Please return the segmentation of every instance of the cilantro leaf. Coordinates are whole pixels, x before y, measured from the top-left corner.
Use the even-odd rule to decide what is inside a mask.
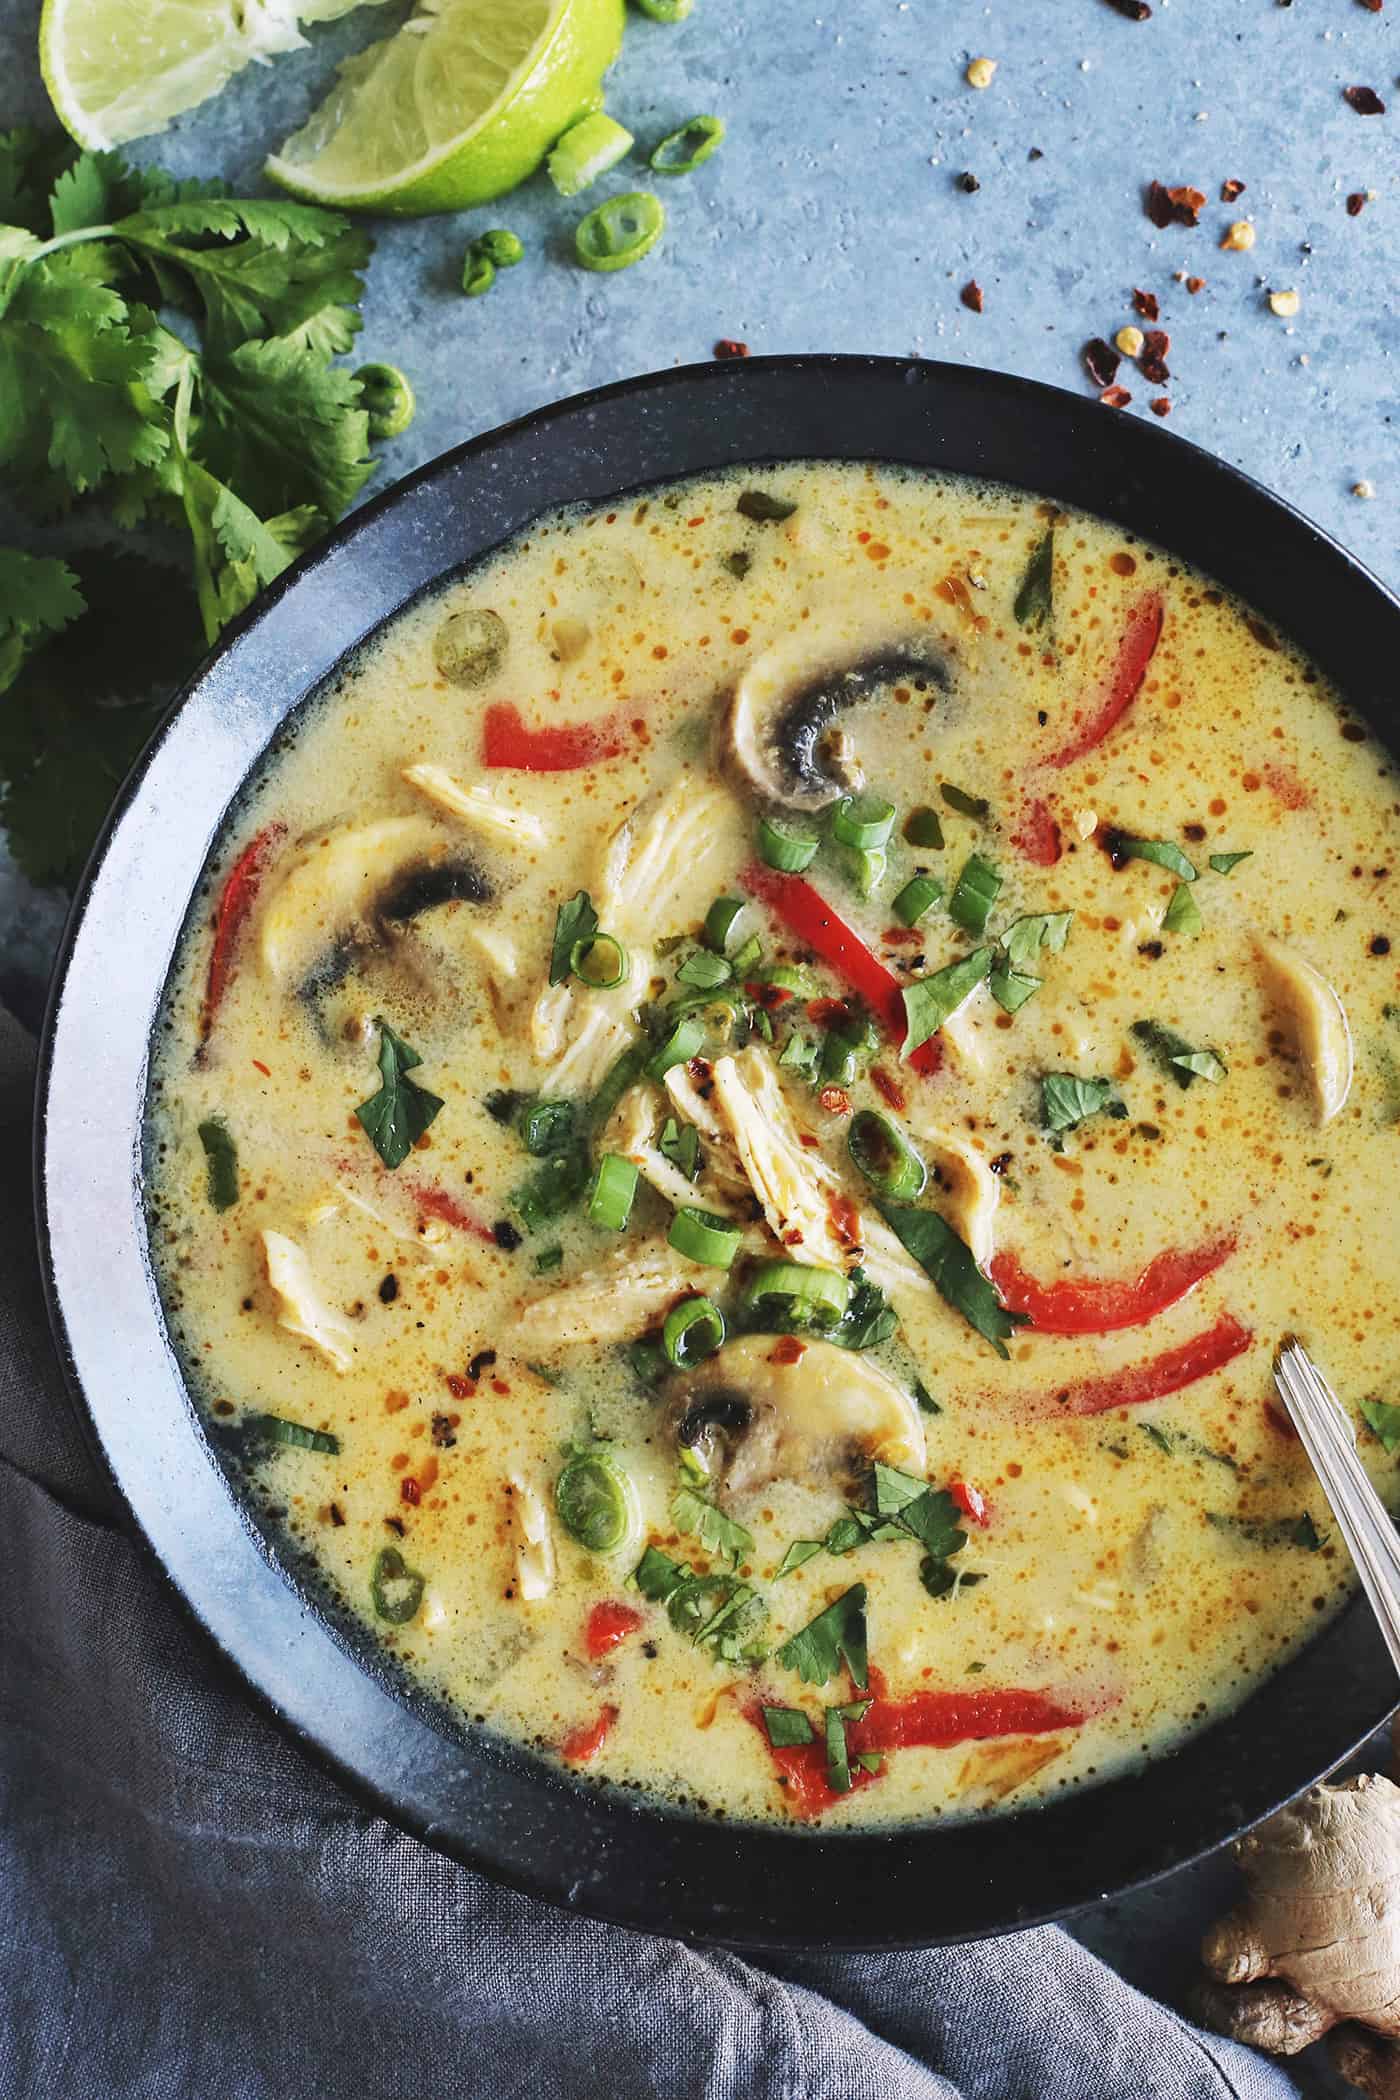
[[[1193,1076],[1217,1082],[1228,1076],[1228,1069],[1214,1052],[1207,1050],[1185,1053],[1172,1059],[1173,1066]]]
[[[0,692],[6,691],[14,682],[26,657],[47,638],[63,631],[85,608],[75,573],[60,559],[36,556],[14,548],[0,547]]]
[[[880,1212],[910,1254],[928,1274],[942,1296],[1004,1359],[1009,1356],[1005,1343],[1027,1316],[1006,1310],[991,1283],[978,1268],[969,1248],[938,1213],[908,1205],[880,1202]]]
[[[992,946],[987,946],[932,973],[904,985],[901,992],[908,1026],[900,1057],[905,1061],[945,1023],[986,978],[991,968],[994,952]]]
[[[922,1544],[931,1557],[944,1559],[959,1552],[967,1543],[967,1532],[959,1526],[957,1506],[949,1492],[926,1487],[920,1495],[902,1507],[898,1517],[899,1524]]]
[[[1360,1410],[1367,1424],[1380,1440],[1387,1454],[1392,1456],[1400,1446],[1400,1406],[1371,1399],[1361,1399]]]
[[[599,925],[597,914],[588,892],[581,890],[558,907],[552,941],[549,980],[551,986],[566,982],[571,972],[571,955],[576,944],[595,935]]]
[[[813,1540],[796,1540],[790,1543],[778,1568],[774,1580],[781,1579],[800,1568],[822,1551],[822,1542]]]
[[[379,1017],[381,1088],[354,1111],[386,1166],[395,1171],[446,1104],[407,1076],[423,1059]]]
[[[1050,1133],[1058,1134],[1074,1128],[1096,1114],[1104,1113],[1119,1119],[1126,1117],[1127,1110],[1116,1092],[1113,1082],[1106,1078],[1086,1079],[1070,1073],[1052,1073],[1041,1076],[1041,1110],[1043,1127]]]
[[[776,1658],[782,1665],[797,1672],[804,1682],[823,1684],[839,1671],[843,1659],[857,1688],[865,1690],[868,1676],[865,1584],[856,1583],[778,1649]]]
[[[1271,1519],[1242,1517],[1238,1515],[1207,1511],[1206,1521],[1215,1528],[1233,1533],[1244,1542],[1261,1547],[1292,1546],[1311,1552],[1319,1551],[1325,1542],[1310,1514],[1305,1512],[1295,1517]]]
[[[762,1706],[761,1711],[768,1739],[774,1748],[792,1747],[809,1743],[813,1740],[813,1731],[808,1717],[799,1709],[782,1707]]]
[[[948,915],[967,932],[979,937],[984,932],[993,907],[1003,884],[1003,879],[993,865],[980,855],[974,853],[968,860],[960,872],[947,904]]]
[[[641,1593],[651,1601],[664,1602],[681,1583],[689,1571],[685,1566],[653,1547],[648,1546],[633,1574],[633,1579]]]
[[[41,132],[32,126],[19,126],[0,134],[0,225],[23,228],[39,238],[51,230],[48,199],[65,165],[71,161],[75,151],[72,140],[62,131]]]
[[[940,796],[947,806],[975,821],[984,821],[990,813],[990,804],[987,799],[974,796],[961,788],[946,782],[940,784]]]
[[[671,1502],[671,1517],[678,1529],[697,1537],[704,1549],[712,1553],[723,1553],[736,1563],[753,1549],[753,1535],[743,1525],[728,1517],[711,1502],[688,1487],[681,1487]]]
[[[1054,528],[1050,527],[1037,543],[1030,556],[1013,605],[1013,613],[1018,624],[1037,628],[1053,625],[1054,545]]]
[[[927,1481],[877,1461],[873,1465],[871,1483],[875,1512],[883,1516],[895,1515],[926,1492]]]
[[[850,1791],[852,1783],[846,1741],[844,1712],[839,1706],[825,1709],[824,1730],[827,1782],[833,1792],[840,1793]]]
[[[239,492],[240,499],[264,518],[310,503],[332,521],[344,512],[374,470],[368,447],[368,417],[360,405],[361,385],[346,368],[329,365],[314,352],[288,340],[242,342],[226,356],[205,356],[198,383],[200,414],[194,449],[209,471]]]
[[[1043,980],[1032,974],[1007,969],[1004,965],[999,964],[992,969],[987,981],[989,991],[1006,1013],[1014,1015],[1041,988]]]
[[[678,1168],[689,1180],[695,1180],[699,1167],[699,1132],[693,1124],[680,1125],[676,1118],[668,1118],[664,1124],[658,1142],[658,1148],[663,1157]]]

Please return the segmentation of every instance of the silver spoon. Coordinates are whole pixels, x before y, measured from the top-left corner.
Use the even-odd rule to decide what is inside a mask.
[[[1400,1672],[1400,1538],[1357,1453],[1354,1427],[1345,1409],[1295,1337],[1286,1337],[1275,1356],[1274,1377],[1278,1392],[1316,1471],[1333,1514],[1344,1537],[1396,1668]]]

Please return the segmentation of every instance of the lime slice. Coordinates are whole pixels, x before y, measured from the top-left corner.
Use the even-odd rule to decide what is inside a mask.
[[[40,29],[40,59],[44,80],[63,125],[80,144],[93,149],[108,148],[165,128],[172,119],[214,95],[247,64],[305,44],[297,21],[327,21],[351,11],[358,0],[213,0],[44,0]]]
[[[530,174],[563,131],[601,102],[601,77],[620,47],[624,0],[425,0],[400,31],[343,64],[336,87],[303,128],[267,164],[267,174],[300,198],[344,208],[368,208],[404,215],[472,207],[505,193]]]

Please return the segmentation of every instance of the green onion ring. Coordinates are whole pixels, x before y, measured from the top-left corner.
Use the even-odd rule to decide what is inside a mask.
[[[608,933],[597,932],[574,943],[570,953],[570,971],[591,989],[610,990],[622,985],[628,975],[629,959],[623,945]]]
[[[685,1369],[714,1354],[724,1344],[725,1324],[721,1310],[706,1296],[696,1296],[681,1300],[666,1316],[662,1334],[663,1348],[670,1363],[678,1369]]]
[[[608,199],[586,215],[575,230],[574,242],[577,259],[585,268],[599,272],[610,272],[626,268],[651,252],[665,228],[665,210],[659,199],[649,192],[632,192]]]
[[[762,817],[758,825],[757,843],[760,856],[766,865],[781,872],[799,873],[810,865],[818,849],[819,841],[815,835],[790,829]]]
[[[646,1075],[658,1082],[664,1079],[665,1073],[675,1065],[686,1063],[699,1052],[705,1041],[705,1029],[703,1024],[689,1015],[679,1021],[646,1064]]]
[[[669,1244],[685,1257],[701,1265],[727,1269],[732,1263],[742,1239],[742,1231],[727,1218],[692,1206],[682,1206],[676,1211],[668,1237]]]
[[[599,1162],[588,1201],[588,1215],[591,1222],[605,1229],[621,1231],[627,1226],[638,1185],[638,1169],[633,1161],[621,1155],[605,1154]]]
[[[762,1263],[744,1286],[741,1296],[741,1308],[750,1315],[772,1300],[783,1303],[792,1321],[820,1327],[835,1326],[849,1307],[851,1283],[840,1271],[779,1260]]]
[[[890,838],[896,813],[894,804],[874,795],[846,796],[834,805],[831,821],[832,834],[838,843],[853,848],[871,850],[884,847]]]

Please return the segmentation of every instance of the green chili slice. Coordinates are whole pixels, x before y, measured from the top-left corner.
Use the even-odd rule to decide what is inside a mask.
[[[683,175],[699,167],[716,151],[726,135],[726,124],[714,114],[698,114],[661,140],[651,153],[648,164],[653,171],[668,176]]]
[[[669,1244],[686,1258],[702,1265],[727,1269],[731,1266],[742,1240],[742,1232],[726,1217],[692,1206],[682,1206],[675,1213],[668,1237]]]
[[[726,1329],[722,1313],[709,1297],[697,1296],[682,1300],[670,1310],[663,1325],[662,1345],[669,1363],[679,1369],[687,1368],[713,1354],[723,1345]]]
[[[591,271],[610,272],[626,268],[648,254],[660,238],[665,226],[665,209],[653,193],[638,191],[611,198],[586,215],[575,230],[574,243],[578,262]]]
[[[927,1181],[927,1167],[902,1132],[888,1117],[873,1109],[861,1109],[853,1119],[848,1134],[848,1148],[853,1162],[879,1192],[888,1196],[913,1199],[921,1193]]]
[[[465,688],[479,686],[495,675],[505,660],[509,638],[506,624],[499,614],[489,609],[463,609],[446,617],[436,631],[433,643],[434,661],[439,674],[449,682]]]
[[[412,423],[416,408],[414,391],[407,377],[398,367],[385,363],[368,363],[356,370],[354,377],[361,385],[361,404],[367,414],[370,438],[380,441],[389,440],[402,434]]]
[[[304,1449],[327,1455],[338,1455],[341,1447],[339,1438],[332,1433],[312,1429],[297,1422],[273,1413],[260,1413],[250,1417],[250,1424],[275,1443],[291,1447]]]
[[[635,1487],[630,1476],[605,1449],[595,1446],[571,1458],[560,1473],[555,1488],[555,1505],[561,1523],[569,1535],[593,1554],[610,1554],[631,1543],[638,1531],[640,1516]]]
[[[370,1585],[373,1607],[378,1617],[394,1625],[403,1625],[412,1620],[420,1607],[426,1578],[407,1564],[398,1548],[390,1546],[381,1549],[373,1563]]]

